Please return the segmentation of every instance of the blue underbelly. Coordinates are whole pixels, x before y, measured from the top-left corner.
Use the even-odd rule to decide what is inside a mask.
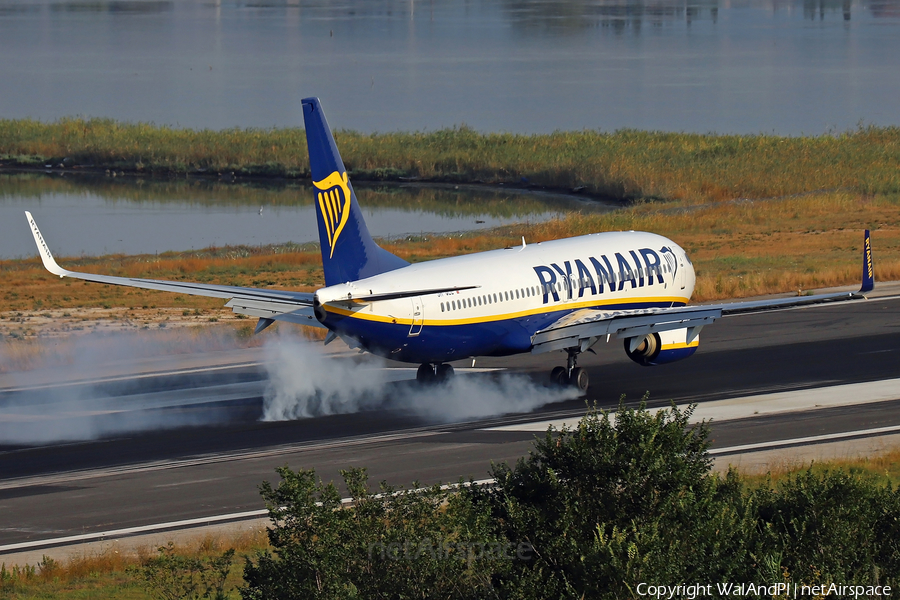
[[[412,363],[447,362],[475,356],[497,356],[528,352],[531,347],[531,336],[538,328],[535,317],[503,320],[461,325],[424,325],[418,335],[410,336],[410,325],[387,323],[345,317],[330,319],[328,325],[338,333],[356,339],[365,350],[395,360]],[[559,314],[554,318],[541,318],[540,322],[552,322]]]
[[[416,335],[410,335],[411,324],[382,322],[341,315],[329,312],[324,324],[338,334],[357,340],[362,348],[372,353],[402,362],[417,363],[431,363],[448,362],[478,356],[502,356],[528,352],[532,349],[531,338],[535,332],[545,328],[572,311],[564,308],[544,313],[491,321],[453,325],[435,325],[426,323]],[[603,311],[653,307],[654,303],[632,302],[614,306],[604,305]],[[672,303],[664,303],[667,308]]]

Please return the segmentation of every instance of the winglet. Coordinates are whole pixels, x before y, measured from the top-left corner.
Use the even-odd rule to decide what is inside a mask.
[[[50,251],[49,248],[39,230],[33,217],[30,212],[25,211],[26,216],[43,263],[44,267],[50,272],[62,278],[71,273],[62,268],[57,264]]]
[[[859,293],[864,293],[871,292],[874,288],[874,270],[871,246],[870,234],[870,230],[865,230],[864,237],[863,259],[862,280],[862,284]]]

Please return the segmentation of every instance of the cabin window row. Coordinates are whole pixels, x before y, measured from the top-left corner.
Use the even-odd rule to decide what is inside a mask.
[[[459,310],[467,308],[473,308],[479,306],[490,305],[496,303],[526,298],[538,295],[540,289],[537,285],[532,287],[522,288],[501,292],[459,299],[441,303],[441,311],[443,312]]]
[[[548,294],[554,291],[554,284],[545,284],[541,286],[535,286],[496,293],[459,299],[441,303],[441,312],[453,311],[482,306],[515,299],[520,299],[535,296],[539,294]],[[641,268],[637,269],[637,276],[642,277],[671,272],[667,265],[647,269]],[[630,277],[633,272],[620,272],[611,276],[601,276],[601,281],[613,285],[617,282]],[[579,279],[576,284],[582,288],[590,287],[591,283],[588,279]],[[564,285],[562,280],[555,285],[556,291],[564,291]]]

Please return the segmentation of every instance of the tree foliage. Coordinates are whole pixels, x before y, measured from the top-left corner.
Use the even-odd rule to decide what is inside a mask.
[[[496,490],[468,490],[476,505],[487,504],[506,537],[526,540],[534,546],[536,559],[529,563],[516,563],[505,582],[507,598],[632,597],[639,582],[706,581],[733,578],[735,559],[742,551],[740,539],[753,524],[740,504],[740,486],[733,475],[722,480],[710,472],[708,425],[689,425],[692,409],[681,411],[676,408],[655,413],[621,406],[615,415],[590,411],[573,430],[548,431],[528,456],[519,460],[514,468],[504,465],[495,466]]]
[[[707,423],[691,424],[692,408],[647,411],[644,404],[630,409],[622,403],[614,414],[590,410],[574,429],[549,430],[516,465],[494,465],[492,485],[465,485],[398,491],[382,483],[377,494],[370,491],[364,468],[341,472],[352,501],[343,505],[336,485],[319,481],[313,471],[278,469],[281,481],[276,488],[265,482],[261,488],[273,522],[268,534],[273,549],[246,561],[244,600],[307,598],[474,598],[533,599],[558,598],[636,598],[638,583],[661,585],[730,582],[821,584],[900,585],[900,496],[891,487],[853,473],[807,471],[778,483],[751,486],[732,470],[722,477],[711,471],[709,428]]]
[[[409,491],[397,491],[382,482],[377,495],[369,489],[366,470],[350,469],[341,472],[353,502],[343,507],[340,495],[334,483],[322,483],[311,470],[292,471],[285,467],[277,470],[282,479],[276,488],[267,482],[260,486],[274,524],[268,531],[272,552],[266,552],[247,562],[245,570],[246,587],[240,591],[245,600],[271,599],[418,598],[436,597],[445,598],[493,597],[491,581],[492,571],[483,565],[485,556],[504,541],[491,531],[486,507],[479,512],[450,490],[437,486]]]

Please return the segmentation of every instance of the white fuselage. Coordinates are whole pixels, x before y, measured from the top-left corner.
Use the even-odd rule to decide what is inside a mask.
[[[608,310],[678,306],[688,303],[696,281],[693,267],[683,250],[666,237],[644,232],[608,232],[527,245],[414,264],[369,278],[320,289],[315,296],[325,311],[320,319],[327,328],[375,353],[409,362],[449,361],[470,356],[512,354],[529,350],[531,335],[567,314],[580,309]],[[470,288],[456,291],[372,302],[352,300],[361,296],[446,288]]]

